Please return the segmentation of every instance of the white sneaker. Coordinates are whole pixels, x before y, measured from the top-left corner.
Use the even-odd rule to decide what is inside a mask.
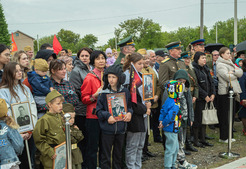
[[[186,160],[185,160],[182,166],[179,162],[179,164],[178,169],[197,169],[197,165],[188,163]]]
[[[224,143],[228,143],[228,139],[224,140],[219,139],[219,142]],[[231,140],[231,142],[235,142],[236,141],[233,137]]]

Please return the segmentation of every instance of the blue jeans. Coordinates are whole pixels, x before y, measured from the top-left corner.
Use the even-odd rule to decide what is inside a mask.
[[[164,155],[164,165],[165,169],[170,169],[175,166],[175,163],[176,161],[179,148],[178,138],[178,134],[177,133],[173,133],[164,131],[164,132],[166,139],[165,147],[166,147]]]

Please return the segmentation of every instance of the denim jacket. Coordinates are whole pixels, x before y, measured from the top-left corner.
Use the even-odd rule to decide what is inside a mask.
[[[20,160],[16,156],[21,154],[23,150],[24,146],[23,139],[17,130],[10,127],[2,120],[0,120],[0,166],[6,164],[15,162]]]

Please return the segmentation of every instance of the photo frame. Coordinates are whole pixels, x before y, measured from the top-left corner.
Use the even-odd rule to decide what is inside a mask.
[[[152,73],[144,73],[143,75],[142,73],[142,77],[143,91],[143,100],[150,100],[154,99],[154,74]]]
[[[127,106],[125,92],[121,92],[123,93],[119,93],[107,94],[106,97],[107,97],[108,109],[109,113],[116,119],[114,120],[121,121],[124,119],[124,118],[127,112]]]
[[[27,100],[26,102],[23,102],[11,104],[12,116],[16,122],[20,127],[19,130],[18,128],[19,133],[24,133],[30,131],[32,131],[34,128],[34,126],[31,111],[30,104]]]
[[[58,145],[59,146],[54,147],[55,154],[57,155],[55,159],[53,159],[53,169],[67,169],[66,160],[66,142],[64,142]]]

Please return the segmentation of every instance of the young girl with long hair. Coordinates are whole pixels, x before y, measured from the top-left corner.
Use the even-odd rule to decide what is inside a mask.
[[[6,99],[5,100],[7,104],[8,112],[7,114],[10,116],[12,115],[11,104],[29,101],[30,105],[31,112],[34,125],[36,124],[37,116],[37,112],[36,105],[34,101],[33,97],[28,87],[27,87],[21,83],[22,76],[22,72],[21,68],[19,64],[15,62],[11,62],[6,65],[5,65],[3,73],[2,80],[0,84],[0,98]],[[25,149],[21,156],[19,156],[21,162],[20,168],[26,168],[27,165],[28,167],[27,153],[26,155]],[[34,146],[34,142],[33,144],[32,139],[30,141],[29,139],[31,138],[31,134],[27,133],[25,133],[21,134],[22,138],[25,140],[29,140],[29,145],[30,150],[32,150],[32,146]]]
[[[126,162],[127,168],[131,168],[140,169],[142,165],[141,158],[145,140],[147,128],[147,115],[150,115],[151,109],[150,111],[151,105],[151,104],[152,103],[143,101],[143,97],[141,93],[141,88],[139,91],[137,87],[136,93],[137,91],[137,103],[132,102],[132,106],[133,112],[131,120],[128,124],[127,128],[126,147]],[[126,80],[125,85],[129,87],[130,87],[130,71],[131,65],[133,65],[140,76],[142,76],[141,71],[143,68],[143,57],[141,54],[137,53],[133,53],[126,56],[126,61],[123,66],[123,70],[126,76]]]

